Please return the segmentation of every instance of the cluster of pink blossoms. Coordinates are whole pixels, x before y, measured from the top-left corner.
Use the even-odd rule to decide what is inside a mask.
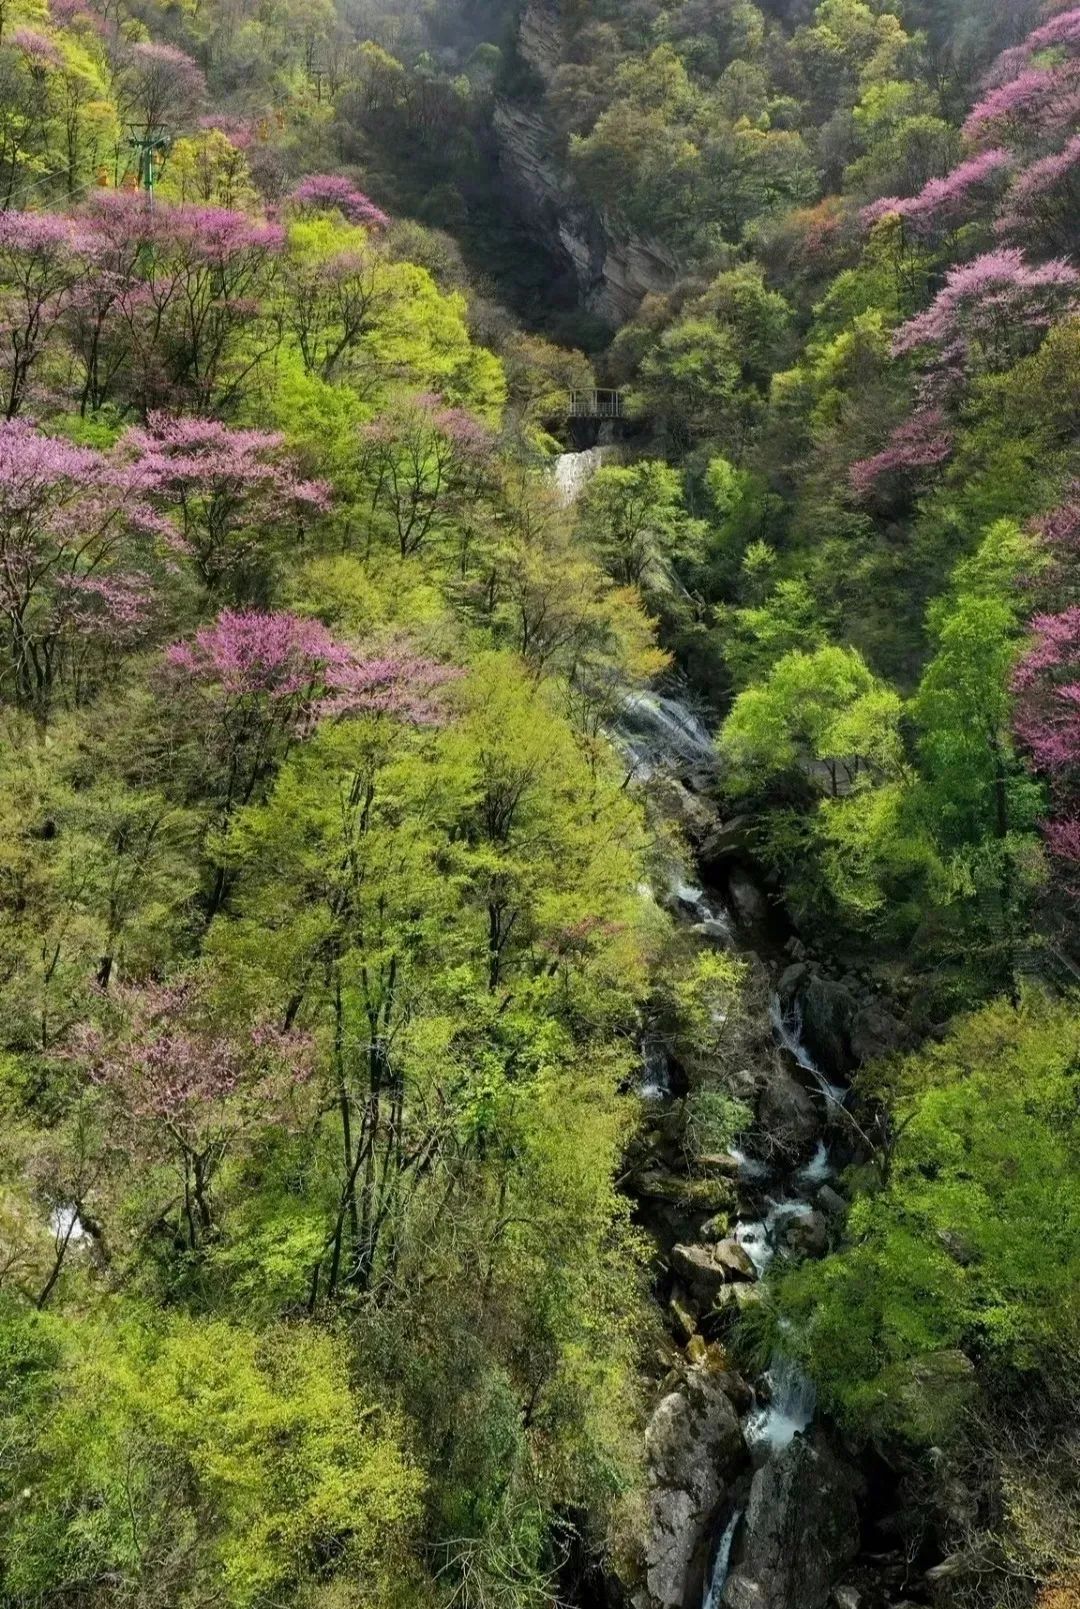
[[[881,198],[862,210],[861,219],[865,226],[871,226],[887,216],[898,215],[918,233],[928,233],[937,227],[954,227],[965,219],[974,203],[985,199],[988,193],[1012,168],[1015,160],[1009,151],[996,147],[976,154],[957,167],[947,177],[931,180],[918,195],[906,198],[890,197]]]
[[[954,354],[968,349],[973,342],[991,340],[1018,329],[1043,329],[1076,306],[1080,275],[1069,263],[1059,260],[1031,265],[1020,250],[1005,247],[950,269],[944,286],[930,307],[897,330],[892,348],[895,356],[905,355],[923,347],[934,346]]]
[[[84,1065],[91,1081],[115,1095],[134,1123],[160,1123],[190,1145],[210,1128],[219,1132],[226,1113],[231,1127],[247,1118],[279,1119],[293,1088],[307,1082],[313,1071],[313,1043],[308,1035],[257,1022],[246,1032],[228,1033],[216,1024],[216,1015],[197,979],[183,979],[167,984],[152,983],[114,988],[107,997],[106,1025],[82,1023],[73,1030],[66,1057]]]
[[[384,229],[390,221],[386,213],[380,209],[344,175],[308,175],[293,188],[289,200],[298,207],[310,207],[317,210],[338,210],[351,223],[374,229]]]
[[[353,645],[338,641],[321,622],[287,612],[237,611],[226,608],[211,625],[199,629],[192,641],[173,644],[166,652],[166,661],[174,672],[213,690],[216,705],[232,706],[254,700],[266,703],[269,718],[284,731],[303,736],[323,719],[365,714],[387,715],[422,725],[437,718],[436,690],[460,674],[455,669],[406,652],[369,657]]]
[[[894,430],[885,449],[873,457],[855,463],[850,470],[850,483],[857,496],[866,497],[887,477],[936,468],[948,461],[952,451],[954,438],[943,411],[938,408],[922,409]]]

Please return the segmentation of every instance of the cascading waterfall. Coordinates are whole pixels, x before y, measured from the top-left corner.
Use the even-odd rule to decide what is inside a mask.
[[[752,1454],[758,1462],[784,1450],[796,1436],[809,1428],[815,1409],[815,1388],[803,1371],[787,1356],[779,1351],[771,1361],[765,1379],[769,1394],[769,1401],[752,1412],[744,1424],[745,1437]]]
[[[737,1508],[731,1516],[719,1540],[714,1560],[703,1598],[703,1609],[720,1609],[724,1589],[729,1574],[731,1555],[734,1540],[743,1511]]]
[[[802,1041],[802,1023],[801,1012],[797,1006],[785,1013],[778,995],[774,994],[770,1003],[770,1019],[775,1037],[778,1043],[795,1061],[798,1066],[812,1076],[829,1104],[835,1107],[843,1106],[848,1093],[843,1087],[830,1083],[815,1063]]]
[[[591,477],[602,464],[604,448],[598,446],[590,449],[560,454],[554,461],[552,476],[557,498],[563,506],[571,506],[578,498]]]
[[[716,753],[712,736],[702,720],[680,700],[652,692],[636,691],[626,696],[619,714],[616,735],[642,768],[637,780],[648,780],[656,768],[698,768],[709,773],[716,768]]]

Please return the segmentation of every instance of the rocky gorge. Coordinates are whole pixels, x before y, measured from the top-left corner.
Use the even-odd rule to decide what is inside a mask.
[[[628,695],[611,735],[654,811],[674,822],[689,850],[654,893],[698,945],[734,952],[748,967],[751,1022],[737,1079],[753,1120],[731,1151],[688,1159],[682,1136],[686,1080],[669,1044],[652,1034],[643,1039],[640,1088],[647,1119],[630,1159],[628,1185],[639,1219],[656,1244],[655,1291],[666,1321],[646,1435],[647,1515],[636,1558],[602,1588],[604,1603],[650,1609],[878,1609],[905,1601],[891,1591],[902,1571],[879,1545],[880,1470],[868,1477],[859,1452],[815,1412],[814,1387],[781,1345],[758,1373],[739,1358],[735,1329],[767,1301],[770,1270],[827,1254],[843,1229],[848,1207],[837,1175],[868,1151],[867,1114],[853,1110],[850,1076],[865,1062],[898,1047],[903,1029],[889,1008],[855,975],[833,976],[786,927],[775,892],[765,889],[746,847],[746,825],[724,819],[717,802],[717,762],[709,728],[691,707],[692,693],[681,691]],[[572,501],[601,460],[596,450],[559,459],[554,477],[563,497]]]
[[[670,289],[680,267],[666,247],[626,228],[618,219],[593,207],[578,194],[560,156],[550,123],[533,102],[501,95],[492,112],[492,129],[502,198],[532,238],[545,249],[569,281],[578,306],[615,328],[634,314],[645,295]],[[561,23],[559,0],[528,0],[520,15],[515,43],[520,60],[545,90],[549,87],[561,54]]]

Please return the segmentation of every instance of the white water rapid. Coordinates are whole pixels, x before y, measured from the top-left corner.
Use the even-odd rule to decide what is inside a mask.
[[[86,1238],[88,1233],[84,1226],[74,1205],[61,1205],[52,1210],[49,1220],[50,1231],[59,1242],[74,1244]]]
[[[813,1384],[796,1364],[779,1352],[773,1358],[765,1377],[769,1400],[750,1414],[744,1424],[744,1435],[755,1461],[761,1463],[788,1447],[795,1436],[805,1431],[811,1423],[815,1407],[815,1390]]]

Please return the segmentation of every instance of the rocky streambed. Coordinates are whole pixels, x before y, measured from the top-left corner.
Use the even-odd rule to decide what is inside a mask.
[[[673,695],[637,694],[628,699],[614,735],[655,806],[677,816],[696,852],[696,864],[674,865],[660,897],[700,944],[725,946],[747,959],[758,1019],[749,1063],[737,1073],[741,1095],[755,1115],[737,1150],[688,1160],[680,1136],[680,1078],[663,1041],[645,1040],[641,1091],[652,1115],[633,1161],[632,1184],[640,1219],[657,1242],[657,1295],[666,1308],[668,1339],[646,1439],[648,1482],[647,1521],[637,1564],[619,1590],[633,1609],[866,1609],[901,1601],[866,1555],[877,1519],[865,1472],[829,1424],[816,1415],[813,1387],[781,1343],[762,1375],[746,1378],[728,1347],[735,1323],[762,1300],[765,1283],[779,1265],[826,1254],[843,1229],[847,1206],[837,1175],[866,1148],[859,1119],[851,1109],[850,1076],[862,1062],[896,1046],[900,1026],[859,979],[833,977],[805,958],[798,940],[784,931],[754,878],[737,825],[723,822],[711,800],[716,783],[711,735],[687,704]]]
[[[744,822],[724,820],[716,803],[718,777],[712,732],[686,699],[673,692],[628,692],[611,733],[654,812],[675,819],[690,850],[654,892],[697,944],[733,950],[747,962],[757,1019],[737,1092],[754,1116],[737,1149],[687,1162],[680,1110],[680,1072],[662,1035],[644,1035],[639,1093],[651,1115],[630,1163],[629,1188],[656,1247],[656,1294],[665,1311],[667,1331],[646,1438],[647,1514],[636,1557],[618,1580],[607,1579],[577,1601],[629,1609],[914,1609],[905,1596],[910,1562],[890,1546],[890,1505],[896,1497],[892,1474],[851,1449],[816,1410],[813,1386],[795,1361],[797,1337],[779,1347],[757,1377],[741,1372],[728,1345],[738,1320],[757,1305],[776,1266],[824,1256],[842,1233],[849,1204],[838,1185],[842,1170],[867,1150],[866,1136],[851,1103],[850,1079],[859,1066],[897,1047],[901,1026],[860,977],[833,976],[810,959],[756,880]],[[554,480],[561,502],[573,504],[602,458],[596,450],[557,459]]]

